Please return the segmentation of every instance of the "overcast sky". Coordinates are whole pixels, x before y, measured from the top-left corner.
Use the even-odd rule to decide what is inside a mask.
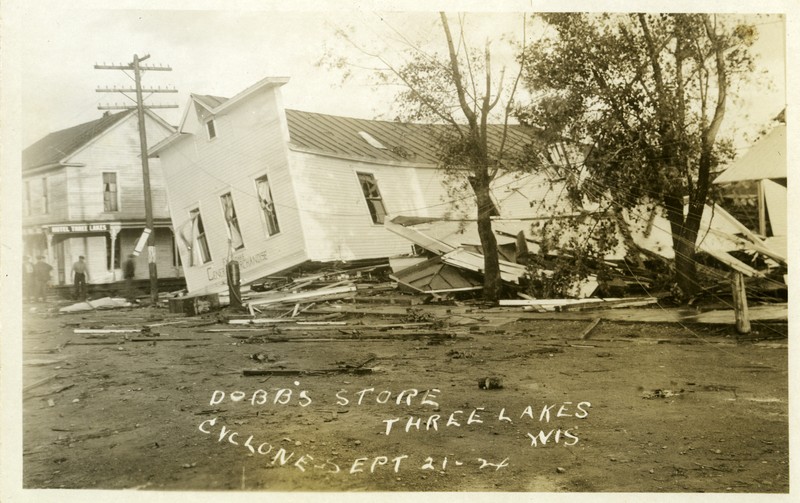
[[[394,90],[374,87],[365,78],[354,78],[342,84],[340,77],[317,64],[327,52],[355,59],[359,54],[333,35],[337,28],[355,27],[366,41],[380,47],[404,33],[416,40],[428,38],[439,42],[441,33],[435,12],[376,14],[372,10],[352,11],[186,10],[209,6],[219,8],[220,2],[159,2],[164,8],[140,10],[102,9],[89,2],[54,2],[39,1],[26,8],[21,29],[17,34],[23,62],[20,66],[22,123],[21,140],[25,147],[48,133],[100,117],[99,104],[124,103],[123,96],[94,92],[97,86],[131,85],[123,72],[93,69],[94,63],[129,63],[134,53],[152,55],[147,64],[171,65],[173,72],[148,72],[143,82],[147,86],[174,86],[180,93],[155,95],[149,103],[178,103],[180,110],[157,111],[170,122],[176,125],[191,93],[231,96],[266,76],[287,76],[292,80],[283,87],[284,103],[289,108],[368,118],[390,118],[387,113]],[[780,16],[751,18],[761,31],[756,47],[759,71],[767,73],[744,92],[742,101],[730,103],[728,129],[734,129],[740,143],[785,107],[785,29]],[[517,30],[519,15],[469,13],[469,20],[480,25],[481,37]]]

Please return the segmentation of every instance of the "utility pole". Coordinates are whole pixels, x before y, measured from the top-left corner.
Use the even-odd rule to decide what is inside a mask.
[[[141,65],[140,63],[149,58],[149,54],[140,57],[134,53],[132,64],[124,65],[95,65],[94,69],[133,71],[134,89],[124,88],[98,88],[96,92],[118,92],[135,102],[135,105],[102,105],[97,108],[102,110],[121,109],[137,109],[142,167],[146,228],[150,230],[147,243],[148,247],[148,256],[150,287],[151,304],[155,306],[158,300],[158,282],[155,239],[150,181],[149,164],[145,120],[145,108],[177,108],[177,105],[153,105],[145,106],[143,92],[156,93],[177,93],[176,89],[170,88],[164,89],[158,88],[142,89],[141,82],[141,74],[145,71],[171,71],[171,67],[156,65]],[[125,93],[135,93],[135,101]]]

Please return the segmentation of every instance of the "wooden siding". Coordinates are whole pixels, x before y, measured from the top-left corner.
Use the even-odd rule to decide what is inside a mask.
[[[188,290],[194,293],[224,290],[224,269],[228,252],[228,233],[220,198],[225,193],[231,192],[245,246],[233,255],[240,263],[242,279],[245,283],[304,261],[303,241],[296,201],[287,165],[287,155],[283,119],[278,112],[277,91],[264,90],[215,117],[217,136],[212,140],[208,139],[204,125],[198,122],[195,110],[189,110],[184,128],[185,137],[178,139],[160,153],[169,195],[169,203],[174,227],[178,230],[190,225],[189,211],[199,207],[205,229],[212,260],[205,264],[191,266],[186,248],[180,244]],[[281,233],[268,237],[257,195],[255,178],[268,175]]]
[[[24,177],[21,189],[20,199],[22,220],[22,225],[26,227],[54,222],[62,222],[68,218],[68,209],[66,184],[67,176],[65,168],[58,168],[51,171],[37,175]],[[42,181],[46,177],[48,181],[48,213],[41,213],[42,189]],[[31,198],[31,204],[33,213],[30,217],[25,215],[25,182],[30,182]]]
[[[86,164],[84,167],[68,167],[67,193],[66,194],[69,206],[69,219],[76,221],[99,221],[144,220],[144,196],[140,155],[138,124],[134,114],[102,135],[92,144],[72,157],[69,162]],[[165,185],[159,159],[150,159],[150,181],[154,219],[169,217]],[[112,172],[117,174],[118,193],[118,212],[104,212],[103,179],[103,172]],[[155,144],[167,136],[169,131],[150,117],[146,117],[147,122],[148,144]]]
[[[388,231],[381,225],[373,222],[356,173],[369,173],[373,175],[380,191],[388,215],[411,215],[443,217],[451,208],[440,171],[433,169],[391,166],[352,161],[300,152],[291,152],[293,178],[298,197],[309,258],[316,260],[347,260],[384,257],[410,252],[411,242]]]

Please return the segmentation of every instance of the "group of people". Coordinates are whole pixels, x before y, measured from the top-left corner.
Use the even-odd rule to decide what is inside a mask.
[[[45,256],[36,256],[37,262],[32,264],[30,256],[25,256],[23,262],[23,297],[29,301],[46,301],[53,267],[45,261]],[[82,254],[72,267],[73,295],[75,300],[83,301],[87,299],[87,286],[89,279],[88,268],[85,258]],[[126,295],[129,299],[133,299],[133,280],[135,276],[135,268],[134,255],[130,254],[124,265],[123,270],[126,286]]]
[[[45,256],[36,256],[37,262],[33,264],[28,256],[24,256],[23,269],[23,294],[25,298],[31,301],[41,300],[42,301],[46,300],[47,294],[47,289],[50,279],[52,267],[44,260]]]

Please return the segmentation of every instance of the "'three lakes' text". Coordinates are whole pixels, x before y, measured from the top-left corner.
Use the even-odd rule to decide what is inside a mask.
[[[491,410],[481,406],[461,409],[455,408],[443,411],[439,404],[441,392],[438,388],[423,389],[411,388],[396,391],[370,387],[355,389],[340,389],[331,396],[323,397],[318,401],[328,406],[332,403],[343,408],[371,406],[383,406],[394,412],[377,419],[376,426],[383,435],[405,435],[420,432],[437,433],[476,428],[493,423],[521,424],[534,423],[538,431],[526,433],[526,445],[533,447],[557,444],[569,447],[577,444],[580,440],[573,428],[554,428],[540,427],[558,420],[567,420],[571,418],[582,420],[589,416],[591,405],[589,401],[566,401]],[[301,389],[299,381],[293,381],[293,387],[275,388],[270,390],[258,389],[251,392],[214,390],[209,405],[218,405],[225,402],[247,404],[253,407],[276,407],[297,406],[303,408],[313,407],[316,399],[309,390]],[[378,466],[395,463],[397,470],[405,457],[376,456],[372,461],[371,472]],[[253,453],[265,455],[272,453],[272,445],[268,443],[253,445],[251,436],[243,445]],[[222,426],[218,433],[220,443],[228,437],[229,443],[239,444],[234,439],[239,434]],[[428,408],[431,413],[397,414],[398,407]],[[493,463],[478,457],[480,467],[504,467],[507,460]],[[199,427],[202,432],[211,434],[209,428],[216,425],[216,419],[204,421]],[[284,458],[288,453],[279,449],[276,462]],[[447,465],[448,461],[445,457],[440,463]],[[423,466],[432,464],[430,458]],[[329,460],[329,469],[334,466]],[[357,470],[360,461],[354,464]]]

